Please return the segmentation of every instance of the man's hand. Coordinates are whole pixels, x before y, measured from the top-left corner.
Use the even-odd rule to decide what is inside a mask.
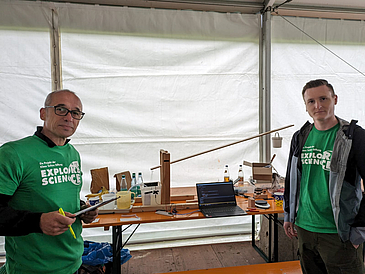
[[[285,233],[290,239],[294,239],[292,238],[297,237],[297,232],[294,227],[293,223],[289,222],[284,222],[284,227]]]
[[[54,236],[59,235],[63,233],[68,230],[68,225],[70,225],[75,222],[76,218],[73,218],[74,214],[73,214],[66,212],[65,213],[66,216],[61,215],[58,211],[52,211],[54,212],[44,213],[42,214],[40,220],[40,227],[43,233],[47,235]]]
[[[98,209],[94,209],[96,210],[92,210],[85,213],[81,215],[80,214],[80,219],[85,223],[90,223],[94,221],[98,215]],[[90,204],[86,204],[87,207],[90,207]]]

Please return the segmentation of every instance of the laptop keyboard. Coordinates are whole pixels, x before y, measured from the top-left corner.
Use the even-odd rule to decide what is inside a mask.
[[[208,213],[218,213],[223,212],[227,213],[234,212],[238,209],[235,207],[230,207],[226,206],[228,207],[223,207],[209,208],[205,208],[204,211]]]

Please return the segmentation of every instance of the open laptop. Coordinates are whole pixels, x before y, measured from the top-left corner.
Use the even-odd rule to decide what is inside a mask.
[[[213,182],[209,183],[197,183],[196,185],[198,201],[200,211],[207,217],[218,217],[235,216],[246,215],[247,213],[237,205],[236,200],[233,184],[232,182]]]

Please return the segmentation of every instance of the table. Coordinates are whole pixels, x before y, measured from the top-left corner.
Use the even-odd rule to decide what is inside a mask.
[[[283,208],[275,206],[275,202],[272,198],[266,201],[270,204],[270,209],[258,209],[257,212],[247,212],[248,199],[243,197],[237,197],[237,204],[246,211],[248,215],[252,215],[252,245],[257,252],[268,262],[276,262],[278,259],[278,229],[277,225],[278,221],[278,214],[283,212]],[[127,225],[129,226],[135,224],[139,225],[135,228],[136,230],[141,223],[147,223],[188,220],[205,218],[201,212],[197,212],[187,215],[176,215],[172,217],[163,215],[155,214],[155,212],[139,212],[135,214],[141,219],[137,220],[120,221],[121,216],[130,215],[135,213],[128,213],[122,214],[118,213],[110,214],[101,214],[98,216],[99,220],[98,222],[83,225],[84,228],[99,227],[104,227],[105,230],[112,226],[112,236],[113,258],[113,265],[112,269],[114,274],[121,274],[120,252],[124,245],[122,239],[122,226]],[[255,215],[262,215],[269,219],[269,247],[267,256],[255,243]],[[274,242],[273,259],[271,261],[272,223],[274,223],[274,233],[273,237]],[[180,214],[188,213],[194,211],[194,209],[185,209],[177,211]],[[167,205],[165,210],[170,210],[171,205]],[[177,205],[181,203],[181,201],[176,201]],[[128,238],[125,242],[126,242],[130,239]]]

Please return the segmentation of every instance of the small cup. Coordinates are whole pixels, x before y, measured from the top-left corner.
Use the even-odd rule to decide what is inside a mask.
[[[282,139],[284,138],[280,137],[280,136],[278,132],[276,132],[274,136],[273,138],[272,136],[272,142],[273,148],[281,148],[282,146]]]
[[[134,204],[134,193],[130,191],[121,191],[117,192],[117,194],[119,197],[117,200],[117,205],[118,209],[129,209],[132,204]]]
[[[115,202],[111,202],[107,204],[102,206],[102,207],[99,208],[102,210],[112,210],[116,208],[116,204]],[[103,201],[110,200],[108,199],[116,198],[116,194],[114,193],[110,193],[102,195],[102,197]]]
[[[284,193],[282,192],[274,192],[275,203],[277,207],[278,206],[282,207],[283,205]]]
[[[90,205],[92,206],[99,203],[100,201],[99,196],[95,196],[95,197],[88,198],[90,199],[88,200]]]

